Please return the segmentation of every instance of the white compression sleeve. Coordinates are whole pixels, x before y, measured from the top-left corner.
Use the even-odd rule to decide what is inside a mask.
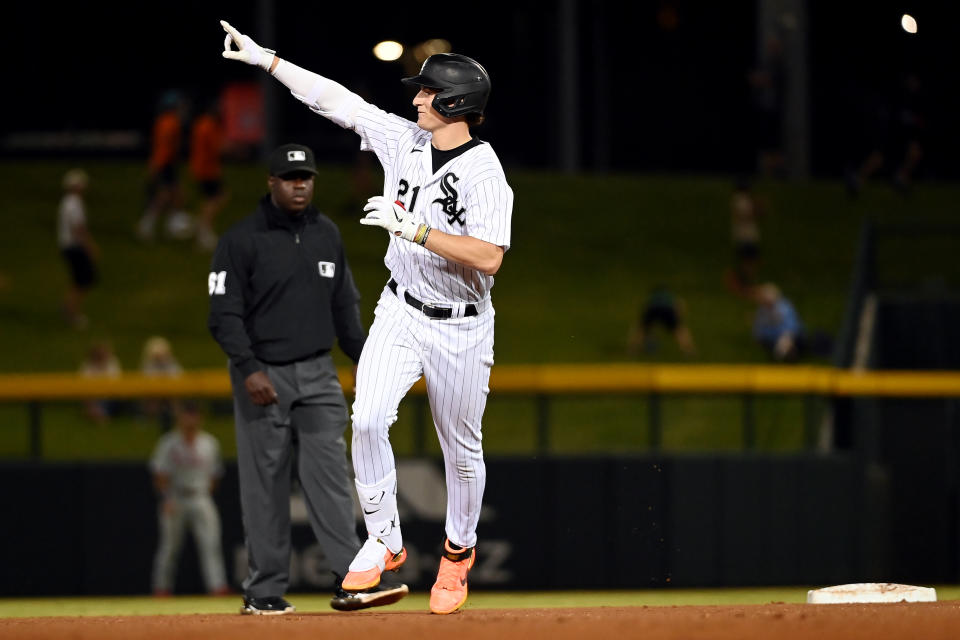
[[[363,512],[364,519],[369,536],[380,539],[392,553],[398,553],[403,547],[397,507],[397,487],[396,472],[394,468],[385,478],[371,485],[365,485],[355,480],[357,490]]]
[[[341,121],[349,123],[362,102],[361,98],[338,83],[280,58],[272,75],[289,88],[293,96],[317,113]]]

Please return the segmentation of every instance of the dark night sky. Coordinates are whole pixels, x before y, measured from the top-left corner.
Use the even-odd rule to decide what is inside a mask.
[[[521,0],[508,4],[462,4],[458,10],[434,4],[390,3],[385,11],[372,4],[339,7],[332,3],[276,3],[276,42],[268,43],[286,58],[364,92],[380,106],[403,114],[410,97],[398,81],[404,72],[400,64],[374,61],[369,50],[382,38],[414,43],[434,36],[451,40],[455,50],[480,59],[491,73],[494,87],[482,136],[494,142],[506,164],[549,168],[557,154],[558,93],[562,82],[575,82],[580,99],[584,168],[593,169],[601,158],[613,170],[739,171],[751,165],[749,92],[744,78],[756,52],[753,2],[718,3],[660,0],[620,4],[610,1],[579,3],[580,65],[572,77],[562,76],[557,63],[556,12],[552,4]],[[173,0],[145,9],[132,3],[73,4],[54,14],[10,17],[4,135],[18,131],[84,129],[148,129],[155,99],[167,87],[181,87],[196,96],[214,93],[227,81],[257,78],[258,70],[223,60],[220,16],[256,38],[256,9],[252,2],[192,2]],[[960,163],[942,143],[960,132],[953,118],[960,103],[953,66],[958,57],[957,10],[951,2],[833,2],[814,0],[809,3],[809,59],[811,111],[811,153],[816,175],[838,175],[844,163],[862,151],[870,96],[886,96],[904,68],[915,67],[922,78],[931,137],[928,164],[930,176],[960,177]],[[313,116],[284,92],[280,94],[280,135],[306,137],[321,155],[335,159],[355,145],[351,136]],[[912,38],[899,29],[899,17],[906,10],[917,16],[921,32]],[[656,19],[663,5],[676,8],[676,28],[664,30]]]

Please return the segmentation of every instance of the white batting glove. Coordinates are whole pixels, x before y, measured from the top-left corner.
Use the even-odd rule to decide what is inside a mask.
[[[422,221],[419,216],[405,210],[401,204],[394,202],[383,196],[376,196],[369,198],[364,208],[366,216],[360,220],[361,224],[368,226],[378,226],[383,228],[393,235],[421,245],[425,244],[431,228]]]
[[[241,61],[251,65],[259,66],[268,72],[273,61],[275,51],[261,47],[248,36],[242,34],[225,21],[221,19],[220,23],[227,34],[224,41],[224,49],[222,56],[228,59]],[[239,50],[234,50],[230,47],[233,42]]]

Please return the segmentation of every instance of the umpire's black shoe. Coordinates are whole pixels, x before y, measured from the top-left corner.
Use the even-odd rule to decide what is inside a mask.
[[[353,611],[373,607],[384,606],[396,603],[410,592],[406,584],[389,584],[383,581],[375,587],[359,592],[347,592],[341,588],[342,579],[338,576],[335,588],[335,592],[330,602],[332,608],[339,611]]]
[[[282,615],[294,612],[296,608],[280,596],[262,597],[262,598],[243,596],[243,606],[240,611],[241,614],[250,615]]]

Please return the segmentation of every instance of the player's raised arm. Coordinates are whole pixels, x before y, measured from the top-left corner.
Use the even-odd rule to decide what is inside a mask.
[[[288,88],[295,97],[316,112],[327,117],[337,116],[341,121],[347,121],[362,102],[361,98],[338,83],[280,58],[274,50],[261,47],[248,36],[241,33],[226,21],[220,20],[221,25],[226,33],[222,55],[226,59],[234,60],[260,67],[275,77]]]

